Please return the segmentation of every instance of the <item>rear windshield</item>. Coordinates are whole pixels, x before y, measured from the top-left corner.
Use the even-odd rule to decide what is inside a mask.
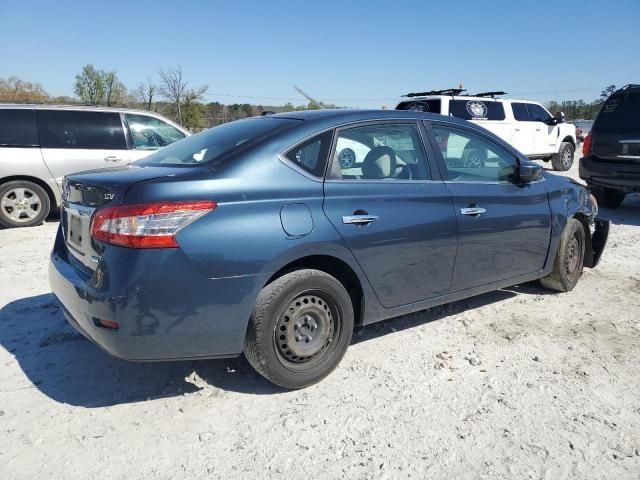
[[[623,92],[613,95],[606,100],[600,111],[593,128],[601,130],[640,130],[640,90],[632,90],[634,91]]]
[[[505,115],[502,102],[474,100],[452,100],[450,103],[450,115],[467,120],[505,120]]]
[[[428,100],[415,100],[402,102],[395,108],[398,110],[404,110],[426,112],[437,114],[441,114],[441,103],[440,99],[430,99]]]
[[[234,121],[224,124],[183,139],[161,149],[136,163],[146,165],[181,166],[214,162],[225,154],[242,145],[272,133],[290,121],[266,117],[261,117]]]

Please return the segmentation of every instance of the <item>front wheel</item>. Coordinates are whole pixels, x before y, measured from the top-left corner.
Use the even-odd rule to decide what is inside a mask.
[[[553,290],[565,292],[570,291],[575,287],[583,271],[585,248],[585,231],[581,222],[572,218],[568,222],[561,236],[560,242],[554,263],[553,271],[546,277],[540,279],[540,283],[545,287]]]
[[[353,330],[354,316],[351,299],[344,287],[337,279],[321,271],[308,269],[291,272],[277,279],[268,285],[261,291],[251,316],[245,340],[244,353],[250,364],[262,375],[276,385],[289,389],[298,389],[317,383],[334,370],[342,359],[350,342]]]
[[[566,171],[570,169],[573,163],[575,147],[571,143],[567,142],[562,142],[559,149],[558,153],[553,155],[551,159],[552,165],[554,170],[559,171]]]

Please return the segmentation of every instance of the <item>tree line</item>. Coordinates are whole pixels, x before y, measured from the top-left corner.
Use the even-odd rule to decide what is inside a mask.
[[[186,79],[181,66],[162,68],[153,76],[149,76],[132,88],[127,87],[119,78],[116,72],[99,69],[87,63],[75,77],[73,87],[75,97],[49,95],[41,84],[22,80],[14,76],[0,79],[0,102],[81,104],[101,106],[114,106],[144,109],[157,112],[194,131],[200,130],[238,119],[259,115],[264,111],[281,112],[319,108],[311,103],[305,106],[295,106],[290,102],[283,105],[225,104],[218,102],[207,102],[205,98],[209,88],[208,84],[196,86]],[[568,120],[593,119],[605,99],[616,89],[616,85],[610,85],[601,91],[600,97],[588,103],[583,100],[548,101],[547,106],[552,114],[563,111]],[[335,108],[334,104],[325,107]]]

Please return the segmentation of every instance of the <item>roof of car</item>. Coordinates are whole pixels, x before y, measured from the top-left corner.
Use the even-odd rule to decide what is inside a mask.
[[[318,110],[309,110],[290,112],[286,112],[270,115],[267,117],[300,120],[304,121],[321,120],[356,121],[386,119],[414,119],[435,120],[445,118],[452,121],[455,117],[445,117],[431,113],[402,110],[385,110],[381,109],[377,110],[353,109],[320,109]]]
[[[5,109],[9,108],[14,109],[35,109],[58,110],[75,110],[98,111],[127,112],[131,112],[155,115],[160,115],[159,113],[141,109],[121,107],[111,107],[74,104],[44,104],[10,103],[0,103],[0,109]]]
[[[526,103],[539,104],[539,102],[529,100],[510,98],[504,98],[482,97],[470,95],[425,95],[427,96],[422,96],[403,99],[400,103],[407,103],[415,101],[427,100],[432,99],[441,99],[464,100],[475,100],[484,102],[499,101],[506,101],[511,102]]]

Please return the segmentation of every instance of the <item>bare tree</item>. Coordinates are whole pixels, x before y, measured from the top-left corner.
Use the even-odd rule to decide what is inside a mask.
[[[176,119],[182,126],[182,118],[181,105],[188,82],[184,81],[181,67],[179,64],[176,68],[172,67],[165,70],[161,68],[159,72],[161,83],[160,90],[160,94],[168,100],[174,103],[176,110]]]
[[[152,109],[154,96],[157,92],[158,88],[156,84],[154,84],[150,77],[147,76],[146,83],[141,82],[136,89],[136,93],[143,102],[147,110],[151,111]]]
[[[109,107],[122,102],[126,93],[126,87],[118,78],[115,72],[101,72],[105,91],[105,98],[107,106]]]

